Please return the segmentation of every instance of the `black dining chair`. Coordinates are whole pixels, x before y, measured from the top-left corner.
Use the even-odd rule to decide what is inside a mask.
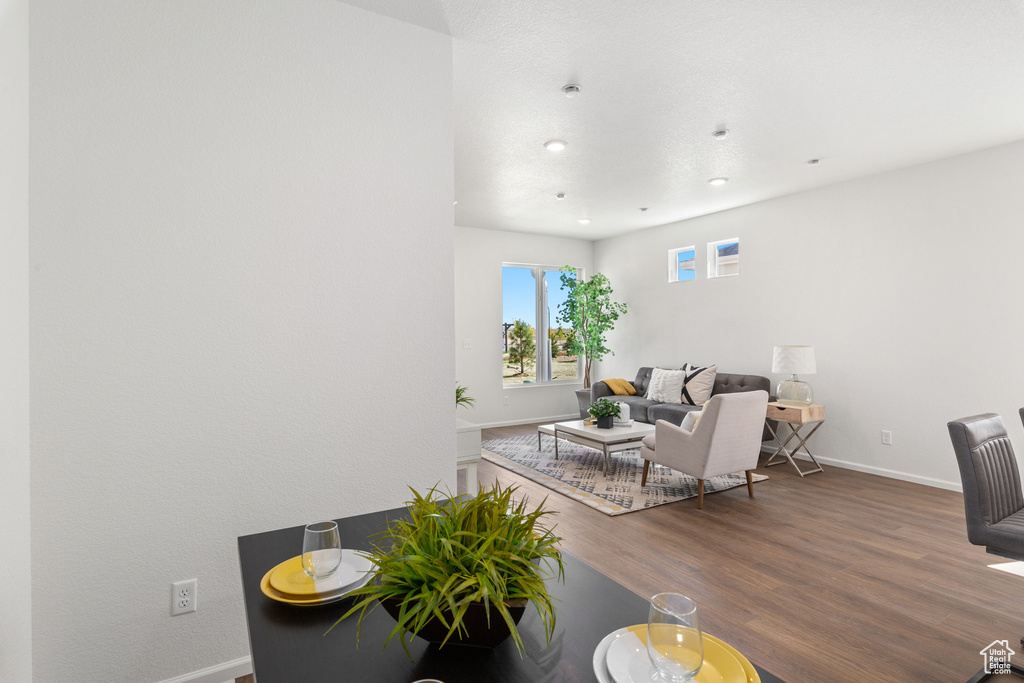
[[[1015,560],[1024,560],[1024,501],[1016,458],[1002,419],[998,414],[986,413],[949,422],[947,426],[958,463],[962,482],[968,537],[972,544],[985,546],[988,552]],[[1024,407],[1020,415],[1024,421]]]

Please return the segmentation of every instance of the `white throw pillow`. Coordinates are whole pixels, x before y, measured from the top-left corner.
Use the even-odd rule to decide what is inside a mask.
[[[684,381],[681,391],[681,403],[691,405],[702,405],[710,399],[717,373],[717,364],[705,367],[698,367],[687,363],[683,368],[685,375]]]
[[[680,404],[685,377],[685,370],[670,370],[659,368],[653,368],[646,396],[647,399],[671,404]]]

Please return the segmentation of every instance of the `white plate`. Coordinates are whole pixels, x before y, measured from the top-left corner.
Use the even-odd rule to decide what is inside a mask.
[[[598,683],[614,683],[607,669],[606,658],[608,650],[612,642],[626,633],[629,633],[628,629],[622,628],[606,636],[599,644],[595,650],[593,661],[594,672],[598,680]]]
[[[338,589],[338,593],[319,599],[297,599],[282,594],[275,590],[269,583],[269,578],[272,571],[268,571],[261,582],[261,590],[268,597],[274,600],[298,606],[317,606],[336,602],[345,598],[351,592],[366,585],[372,578],[375,565],[364,552],[348,549],[343,549],[343,562],[353,566],[359,577],[353,582]]]
[[[354,567],[358,577],[354,582],[342,587],[339,595],[321,601],[320,604],[325,604],[343,599],[351,592],[365,586],[372,579],[375,565],[369,558],[360,551],[345,549],[343,551],[343,561],[348,564]]]
[[[613,632],[602,641],[595,652],[594,669],[600,683],[649,683],[650,679],[651,665],[648,657],[646,643],[639,635],[627,627]],[[718,643],[704,638],[705,661],[695,680],[699,683],[748,683],[747,675],[739,661],[724,647]],[[604,651],[604,661],[600,662],[597,658]]]

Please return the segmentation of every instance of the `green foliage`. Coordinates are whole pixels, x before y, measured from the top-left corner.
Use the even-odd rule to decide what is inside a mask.
[[[611,416],[618,417],[621,413],[621,407],[619,403],[605,398],[601,398],[594,402],[589,409],[589,413],[595,417],[602,417]]]
[[[496,481],[494,487],[475,496],[446,501],[434,487],[424,497],[410,487],[414,499],[408,502],[410,519],[391,521],[386,530],[376,535],[371,558],[377,568],[369,584],[351,593],[358,601],[336,623],[359,611],[359,629],[366,615],[378,606],[377,601],[391,599],[400,602],[400,617],[384,644],[384,648],[397,635],[408,656],[406,634],[414,635],[434,618],[449,630],[443,645],[455,634],[466,634],[462,618],[471,603],[481,603],[497,612],[508,626],[521,655],[524,647],[506,602],[520,598],[533,602],[544,624],[549,643],[555,624],[554,599],[548,594],[544,579],[557,567],[557,579],[564,581],[562,558],[556,544],[562,540],[542,524],[542,518],[553,513],[543,509],[546,498],[536,510],[527,512],[527,499],[514,500],[515,485],[503,489]]]
[[[607,277],[597,272],[588,280],[578,280],[576,269],[566,266],[561,269],[561,290],[567,290],[567,298],[558,308],[558,321],[567,323],[576,331],[573,340],[567,351],[570,355],[585,355],[584,388],[591,388],[590,373],[592,361],[602,359],[605,355],[613,352],[605,346],[605,333],[613,329],[616,320],[628,311],[626,304],[613,302],[611,298],[613,291]]]
[[[536,346],[532,326],[520,319],[516,319],[509,331],[509,362],[513,364],[518,363],[520,367],[520,374],[525,374],[525,368],[526,362],[535,358],[536,354]]]
[[[574,350],[576,337],[575,330],[571,328],[567,328],[565,336],[565,340],[562,346],[563,352],[568,356],[574,355],[573,348]]]
[[[455,399],[457,409],[459,406],[470,407],[474,407],[476,399],[467,395],[468,389],[457,384]]]
[[[550,350],[552,358],[556,358],[561,347],[558,342],[566,336],[564,328],[558,327],[560,328],[549,328],[548,335],[550,342]]]

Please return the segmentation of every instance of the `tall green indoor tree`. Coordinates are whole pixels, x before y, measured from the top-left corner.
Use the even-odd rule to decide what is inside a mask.
[[[574,332],[566,346],[571,354],[585,356],[584,389],[591,388],[591,365],[594,360],[601,361],[606,354],[615,354],[605,344],[605,334],[614,328],[615,321],[627,312],[626,304],[614,302],[611,298],[613,291],[608,278],[599,272],[588,279],[578,279],[576,268],[566,266],[561,269],[561,290],[567,290],[567,297],[558,309],[558,321],[570,325]]]

